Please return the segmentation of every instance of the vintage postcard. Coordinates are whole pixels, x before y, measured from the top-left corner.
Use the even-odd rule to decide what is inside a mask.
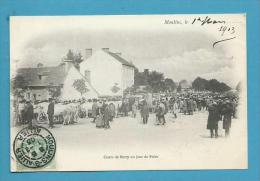
[[[180,170],[215,169],[247,169],[248,162],[247,137],[247,76],[246,67],[247,63],[246,34],[246,14],[182,14],[178,15],[141,15],[77,16],[10,16],[10,159],[12,172],[57,171],[97,171],[120,170]]]

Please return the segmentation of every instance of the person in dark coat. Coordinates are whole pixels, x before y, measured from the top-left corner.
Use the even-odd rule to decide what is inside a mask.
[[[47,112],[49,121],[49,127],[51,128],[55,127],[53,125],[54,109],[54,101],[51,97],[49,100],[50,103],[49,103]]]
[[[220,118],[220,116],[218,108],[216,103],[214,101],[213,104],[209,105],[208,109],[209,115],[208,114],[207,129],[211,130],[210,131],[211,137],[212,138],[215,136],[216,139],[218,136],[218,122]],[[215,135],[214,133],[215,130]]]
[[[185,116],[187,112],[188,114],[188,100],[186,99],[184,99],[183,104],[183,112]]]
[[[93,121],[92,121],[94,124],[97,117],[97,114],[96,114],[98,106],[97,101],[96,99],[93,100],[92,109],[92,113]]]
[[[201,101],[199,98],[197,101],[197,105],[198,111],[201,111],[201,106],[202,108]]]
[[[19,123],[21,124],[25,124],[26,122],[26,100],[21,100],[19,103],[18,107],[19,113]]]
[[[109,106],[105,103],[103,103],[102,109],[103,109],[102,113],[103,111],[104,126],[105,129],[109,129],[110,128],[110,124],[109,123],[111,119],[111,114],[110,113]]]
[[[193,113],[193,101],[190,99],[188,99],[187,102],[187,110],[189,115],[192,115]]]
[[[33,106],[30,101],[26,101],[25,113],[25,117],[26,121],[28,124],[29,128],[30,128],[34,127],[32,126],[32,122],[34,114],[34,110]]]
[[[104,113],[104,105],[103,107],[102,102],[98,102],[98,106],[96,110],[96,115],[97,117],[95,122],[96,124],[96,128],[104,128],[104,115],[103,117]]]
[[[223,129],[225,129],[225,135],[226,137],[229,136],[231,125],[231,120],[233,111],[233,107],[229,100],[226,100],[223,106],[222,115],[223,113]]]
[[[140,112],[141,112],[141,116],[143,120],[143,124],[147,124],[149,116],[149,107],[146,101],[144,99]]]
[[[114,121],[113,120],[116,116],[116,105],[115,107],[114,103],[111,103],[108,105],[109,107],[110,121]]]
[[[124,116],[128,116],[129,106],[129,104],[127,100],[125,100],[127,99],[123,100],[121,107],[121,109],[123,113]]]
[[[156,125],[164,125],[166,123],[164,115],[165,115],[165,106],[162,102],[158,102],[155,112],[156,114]]]

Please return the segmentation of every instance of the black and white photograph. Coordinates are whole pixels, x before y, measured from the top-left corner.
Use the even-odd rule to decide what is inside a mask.
[[[133,15],[53,16],[10,16],[10,163],[12,172],[57,171],[105,171],[128,170],[193,170],[216,169],[248,169],[247,148],[247,86],[246,14],[172,14],[170,15]]]

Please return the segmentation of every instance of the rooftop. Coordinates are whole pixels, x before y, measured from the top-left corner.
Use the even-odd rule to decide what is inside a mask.
[[[57,86],[61,85],[65,79],[67,73],[65,72],[64,65],[59,65],[61,66],[49,67],[30,68],[19,68],[17,71],[17,75],[19,75],[23,77],[28,83],[28,86],[49,86],[47,85]]]
[[[108,51],[104,51],[114,58],[120,62],[121,64],[135,68],[134,64],[126,60],[120,56],[116,53],[115,53]]]

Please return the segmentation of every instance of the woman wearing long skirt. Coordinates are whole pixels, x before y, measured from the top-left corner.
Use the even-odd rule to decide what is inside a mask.
[[[104,123],[104,127],[105,129],[109,129],[110,127],[110,123],[109,123],[111,120],[112,116],[108,105],[104,105],[104,118],[103,116]]]
[[[99,105],[96,110],[96,121],[95,119],[96,124],[96,128],[104,128],[104,122],[103,115],[101,109],[101,105]]]

